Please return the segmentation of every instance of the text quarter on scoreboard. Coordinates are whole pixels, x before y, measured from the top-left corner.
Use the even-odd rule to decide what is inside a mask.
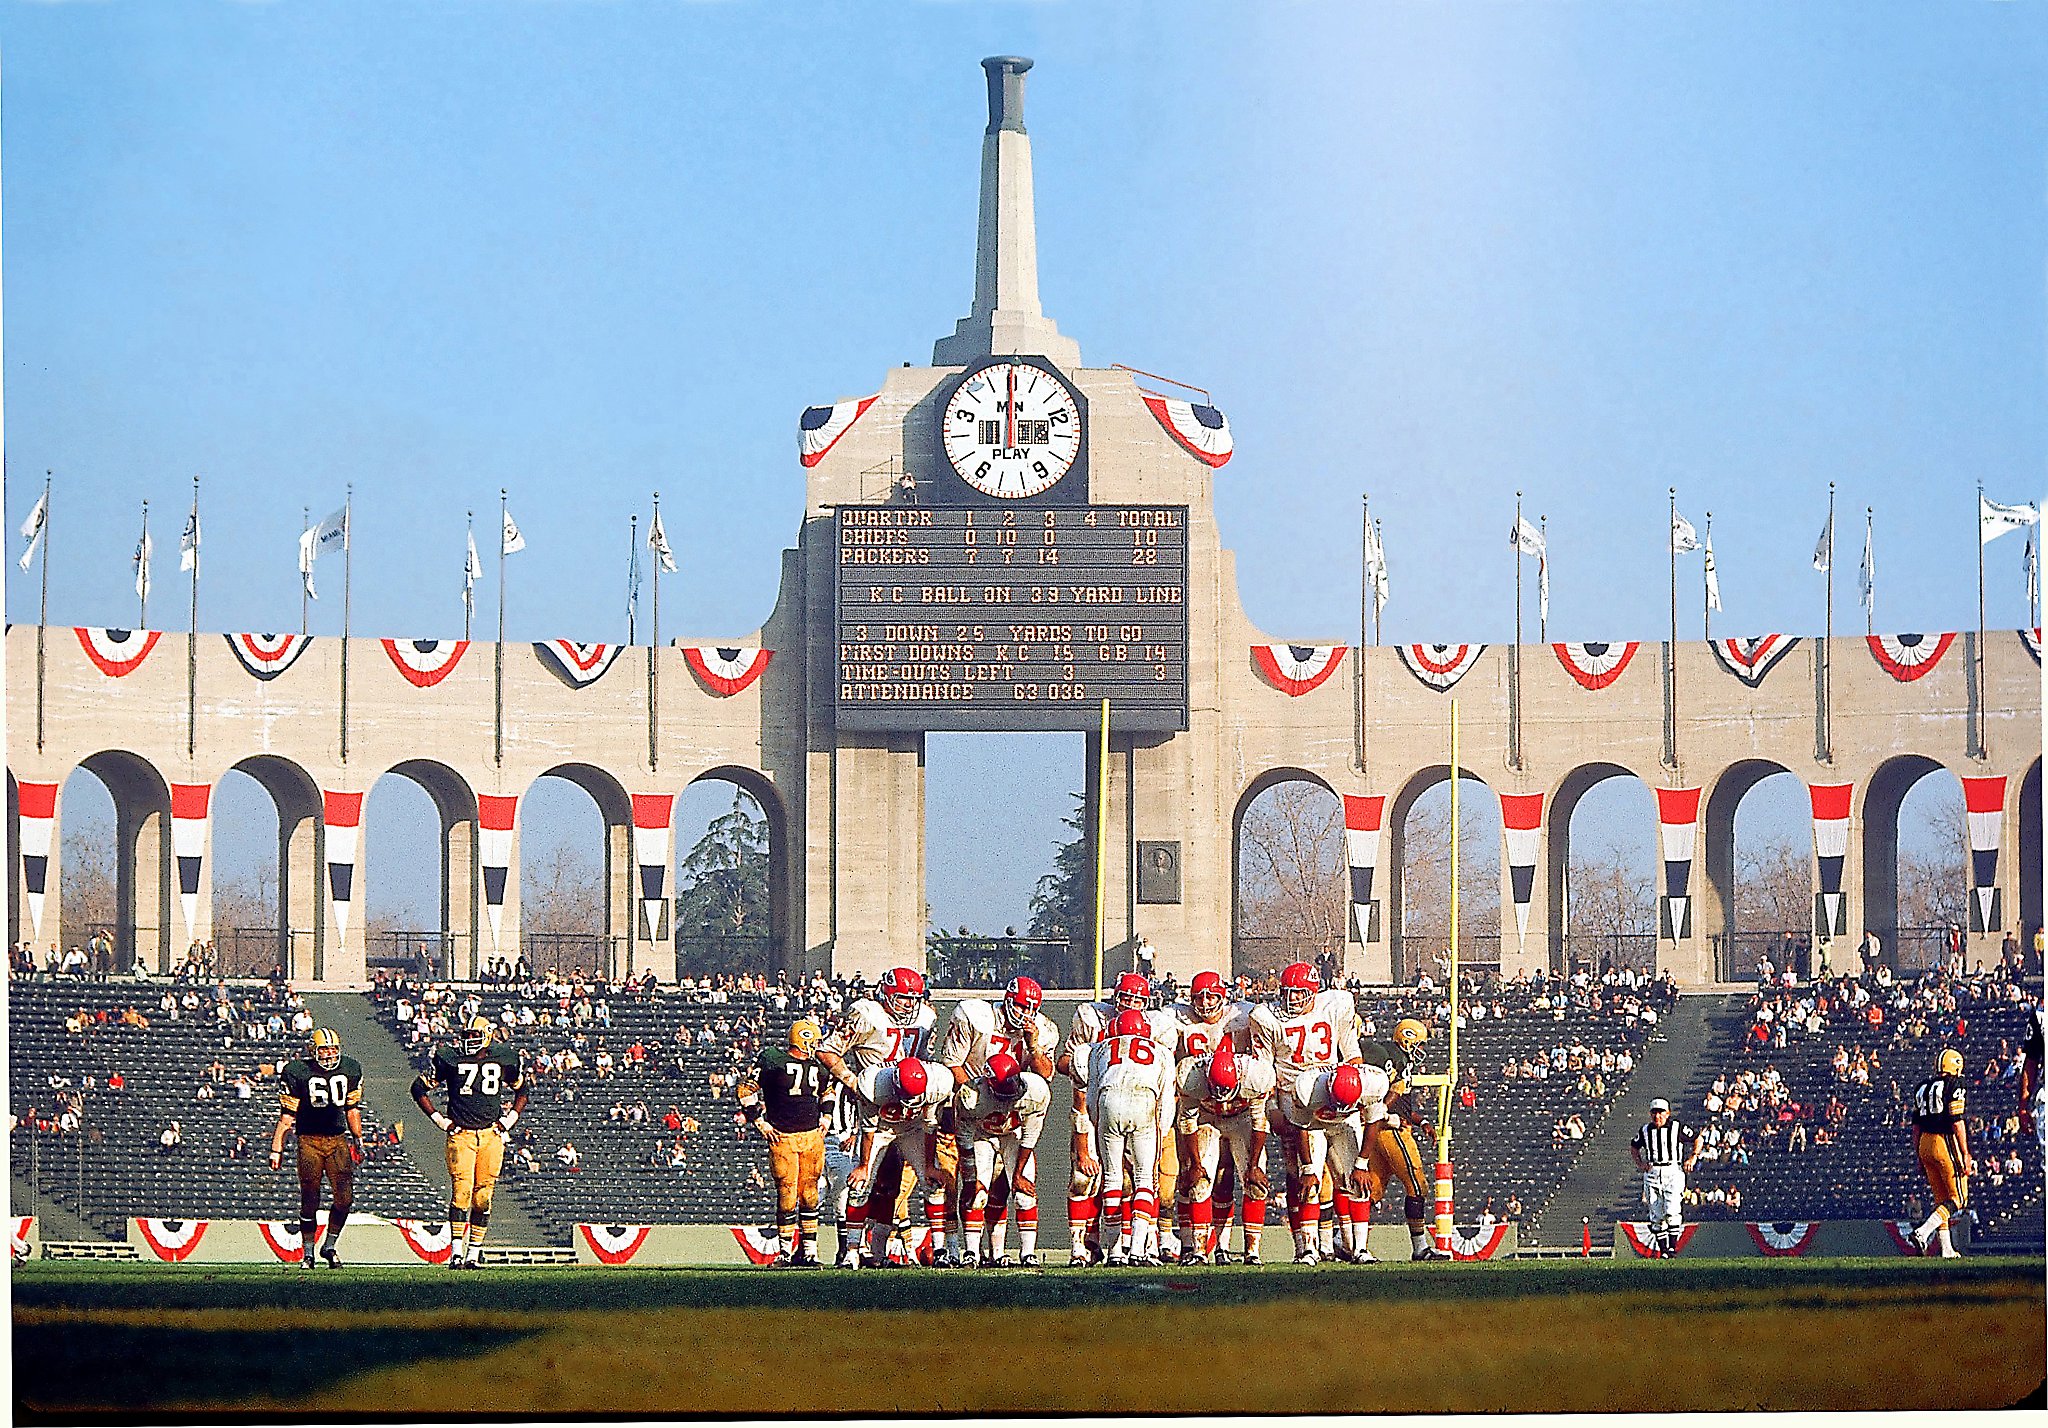
[[[1076,508],[844,508],[836,514],[836,723],[849,730],[1083,730],[1096,726],[1103,698],[1111,701],[1113,729],[1167,733],[1187,728],[1187,508],[1097,506]]]

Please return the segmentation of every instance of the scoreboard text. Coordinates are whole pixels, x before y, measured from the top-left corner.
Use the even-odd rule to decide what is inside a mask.
[[[849,730],[1084,730],[1097,727],[1102,699],[1110,699],[1115,730],[1169,732],[1187,728],[1187,508],[1096,506],[1037,508],[842,508],[835,523],[837,574],[836,681],[838,726]]]

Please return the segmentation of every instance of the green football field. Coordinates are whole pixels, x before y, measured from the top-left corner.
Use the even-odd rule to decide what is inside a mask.
[[[13,1270],[15,1404],[18,1416],[491,1417],[1063,1412],[1271,1413],[1996,1407],[2040,1393],[2048,1335],[2041,1259],[1786,1260],[1529,1260],[1462,1264],[1009,1272],[688,1270],[347,1268],[341,1271],[38,1260]]]

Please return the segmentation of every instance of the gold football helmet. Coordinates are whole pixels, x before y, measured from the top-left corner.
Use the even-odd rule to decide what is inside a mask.
[[[1964,1060],[1961,1052],[1953,1048],[1945,1048],[1939,1054],[1937,1060],[1937,1073],[1944,1076],[1960,1076],[1964,1070]]]
[[[494,1036],[494,1027],[489,1020],[479,1015],[473,1018],[463,1026],[462,1037],[465,1052],[474,1053],[484,1051],[491,1043]]]
[[[330,1028],[319,1028],[312,1032],[309,1045],[315,1064],[322,1070],[331,1071],[338,1069],[341,1059],[341,1042],[337,1033]]]
[[[822,1028],[816,1018],[802,1017],[792,1023],[788,1037],[788,1051],[800,1058],[808,1058],[813,1054],[822,1037]]]
[[[1430,1034],[1428,1028],[1422,1021],[1412,1018],[1404,1018],[1398,1022],[1393,1032],[1393,1042],[1404,1050],[1412,1050],[1425,1042]]]

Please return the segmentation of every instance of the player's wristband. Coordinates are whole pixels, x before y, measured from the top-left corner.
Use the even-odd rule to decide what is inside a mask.
[[[519,1118],[520,1114],[517,1109],[507,1109],[497,1123],[500,1130],[509,1133]]]
[[[452,1133],[455,1127],[451,1117],[435,1111],[431,1117],[433,1124],[442,1131]]]

